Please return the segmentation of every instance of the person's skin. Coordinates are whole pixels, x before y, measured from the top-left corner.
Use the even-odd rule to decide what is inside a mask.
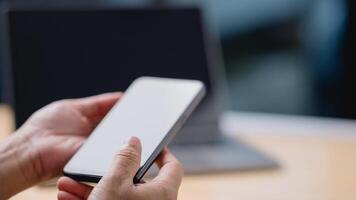
[[[63,100],[52,103],[34,113],[16,132],[0,143],[0,199],[7,199],[19,192],[27,188],[49,179],[60,175],[64,166],[71,157],[83,143],[91,132],[111,108],[121,97],[122,93],[109,93],[80,99]]]
[[[122,94],[120,93],[110,93],[81,99],[63,100],[52,103],[44,107],[33,114],[15,133],[0,143],[0,199],[6,199],[15,194],[25,189],[42,181],[47,180],[60,174],[64,165],[77,150],[81,145],[96,125],[118,100]]]
[[[115,157],[111,168],[107,174],[102,178],[98,184],[94,187],[80,183],[67,177],[63,177],[59,179],[57,184],[59,189],[58,196],[58,200],[78,200],[82,199],[97,200],[118,200],[122,199],[129,200],[177,200],[178,188],[179,188],[183,174],[183,170],[180,164],[174,156],[170,153],[168,149],[164,149],[156,161],[156,163],[160,169],[159,174],[151,181],[138,184],[133,184],[133,179],[140,166],[141,150],[141,145],[139,139],[133,136],[120,150]]]

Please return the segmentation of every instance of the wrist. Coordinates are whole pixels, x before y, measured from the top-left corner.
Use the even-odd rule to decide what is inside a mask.
[[[35,156],[30,147],[31,143],[26,133],[22,133],[21,131],[17,131],[9,137],[0,144],[0,177],[2,184],[0,184],[0,199],[8,198],[17,193],[41,181],[42,177],[41,178],[38,172]]]
[[[45,179],[43,172],[41,163],[39,159],[39,154],[33,144],[33,136],[36,131],[27,127],[23,129],[22,128],[18,129],[15,134],[18,139],[17,141],[22,148],[19,148],[17,152],[17,156],[21,163],[23,163],[25,167],[22,169],[23,173],[30,181],[30,182],[34,182],[37,183]],[[26,130],[26,132],[24,131],[22,130]]]

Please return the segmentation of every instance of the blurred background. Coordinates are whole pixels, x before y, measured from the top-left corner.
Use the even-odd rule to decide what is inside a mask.
[[[122,6],[174,6],[196,5],[202,8],[206,16],[207,22],[215,31],[221,43],[227,77],[229,95],[228,102],[233,110],[289,114],[349,118],[356,118],[356,93],[354,87],[356,83],[356,72],[351,54],[355,43],[351,35],[355,27],[352,1],[342,0],[226,0],[131,0],[60,0],[0,0],[0,2],[15,6],[25,7],[38,6]],[[4,87],[0,85],[1,94],[6,93]],[[1,44],[5,43],[0,40]]]
[[[224,63],[227,86],[226,108],[237,112],[225,112],[232,115],[224,125],[230,126],[235,138],[239,133],[237,142],[225,148],[210,142],[197,152],[185,146],[182,155],[189,155],[194,162],[210,167],[210,163],[217,163],[219,168],[239,165],[246,169],[266,163],[268,168],[275,159],[282,170],[257,173],[236,175],[222,173],[217,176],[204,177],[199,181],[200,176],[188,177],[183,185],[182,199],[217,199],[228,199],[229,194],[236,194],[229,199],[272,199],[350,199],[355,199],[355,157],[356,147],[354,138],[348,135],[355,136],[356,102],[356,75],[355,62],[352,55],[356,44],[352,35],[355,31],[355,1],[349,0],[74,0],[0,0],[4,7],[37,8],[93,8],[162,7],[199,6],[202,10],[207,24],[218,40]],[[11,91],[3,84],[8,78],[4,67],[6,53],[1,51],[7,48],[0,48],[0,103],[12,101],[6,98]],[[4,36],[0,35],[0,47],[7,43]],[[203,138],[195,133],[195,138],[206,140],[206,133]],[[334,137],[315,137],[315,135],[329,135]],[[263,152],[261,156],[255,152],[255,148]],[[273,159],[266,161],[264,153]],[[210,125],[206,127],[210,132],[214,132]],[[274,133],[269,135],[257,134],[265,132]],[[290,137],[279,137],[280,132]],[[212,162],[202,162],[201,157]],[[190,134],[189,141],[194,137]],[[0,30],[5,26],[0,24]],[[7,20],[0,19],[1,23]]]

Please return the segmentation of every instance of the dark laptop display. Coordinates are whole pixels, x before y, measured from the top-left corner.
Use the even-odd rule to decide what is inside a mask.
[[[34,111],[51,102],[59,99],[81,97],[111,91],[125,90],[130,83],[139,76],[157,76],[177,78],[198,79],[204,81],[210,90],[211,86],[210,80],[199,11],[195,9],[155,10],[126,10],[84,11],[9,11],[10,42],[11,46],[11,60],[13,67],[13,80],[17,125],[22,124]]]
[[[202,22],[199,10],[194,8],[154,9],[131,9],[84,11],[75,10],[59,11],[24,11],[14,10],[10,11],[8,16],[11,53],[14,104],[17,126],[21,125],[35,110],[57,99],[81,97],[111,91],[125,90],[134,79],[140,76],[157,76],[179,78],[197,79],[203,81],[207,86],[208,94],[200,106],[182,129],[175,139],[171,149],[184,165],[187,173],[234,170],[240,170],[277,167],[276,162],[272,159],[242,143],[231,140],[223,136],[219,130],[218,119],[222,111],[223,77],[222,69],[218,62],[220,57],[214,42],[208,38]]]

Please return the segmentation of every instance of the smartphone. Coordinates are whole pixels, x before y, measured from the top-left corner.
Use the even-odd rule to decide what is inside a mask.
[[[79,181],[94,182],[98,182],[101,178],[109,169],[115,156],[123,142],[132,136],[136,136],[140,139],[142,144],[141,165],[133,180],[134,183],[138,183],[148,170],[164,147],[168,145],[183,124],[205,95],[205,86],[201,81],[195,80],[176,79],[152,77],[140,77],[133,82],[128,88],[123,96],[113,107],[93,131],[87,140],[83,145],[69,161],[64,168],[64,175]]]

